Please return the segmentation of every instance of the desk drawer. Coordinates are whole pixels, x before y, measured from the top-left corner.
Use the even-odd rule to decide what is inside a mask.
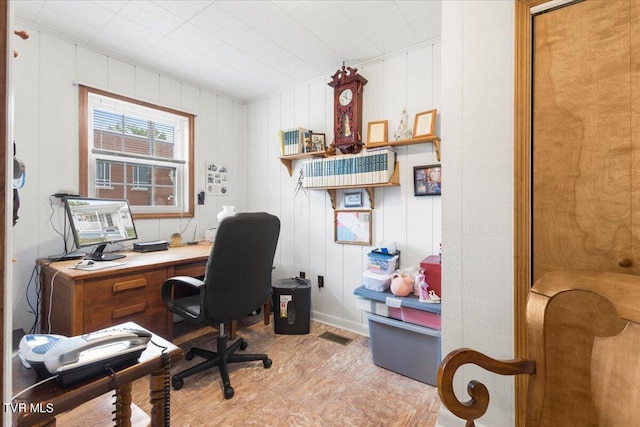
[[[206,268],[207,260],[204,260],[188,263],[177,265],[174,268],[174,276],[184,276],[195,277],[204,276]]]
[[[166,308],[161,298],[160,287],[167,277],[166,270],[158,270],[142,273],[124,274],[116,277],[94,280],[88,280],[84,285],[84,332],[90,331],[129,321],[133,321],[154,332],[161,335],[166,334]]]

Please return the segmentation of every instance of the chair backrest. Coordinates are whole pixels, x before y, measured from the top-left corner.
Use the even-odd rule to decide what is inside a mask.
[[[219,225],[208,262],[205,277],[205,317],[210,321],[225,322],[237,319],[262,306],[271,292],[271,278],[274,258],[280,231],[280,222],[277,217],[266,213],[239,213],[223,220]]]
[[[614,426],[637,425],[640,416],[640,345],[640,276],[601,272],[560,271],[547,274],[537,281],[529,297],[527,312],[529,357],[536,361],[536,374],[529,377],[527,426],[577,425],[584,426]]]
[[[474,364],[495,373],[506,375],[528,374],[528,389],[526,401],[526,427],[553,426],[619,426],[638,425],[640,418],[640,340],[640,276],[615,273],[580,271],[555,271],[545,275],[535,283],[529,295],[527,306],[528,359],[497,360],[469,348],[454,350],[443,359],[438,372],[438,389],[442,402],[452,413],[466,420],[469,427],[486,412],[489,402],[489,391],[483,384],[473,380],[468,383],[467,392],[473,398],[465,402],[459,400],[453,388],[453,379],[458,368],[466,364]]]

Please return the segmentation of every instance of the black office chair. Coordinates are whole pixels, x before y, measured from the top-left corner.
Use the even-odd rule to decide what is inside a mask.
[[[219,326],[220,330],[217,339],[217,351],[214,352],[192,347],[185,355],[186,360],[192,360],[195,355],[203,357],[207,360],[173,376],[172,383],[175,390],[182,388],[184,378],[218,365],[224,388],[224,397],[229,400],[235,393],[230,384],[227,363],[263,360],[264,368],[269,368],[272,362],[266,354],[235,354],[237,349],[244,350],[249,345],[242,337],[228,347],[225,323],[240,319],[262,305],[271,293],[271,279],[272,267],[280,230],[280,222],[277,217],[266,213],[239,213],[234,216],[226,218],[219,225],[208,261],[204,280],[183,276],[172,277],[162,284],[162,298],[170,311],[179,315],[191,323]],[[198,294],[174,299],[174,288],[185,286],[198,291]]]

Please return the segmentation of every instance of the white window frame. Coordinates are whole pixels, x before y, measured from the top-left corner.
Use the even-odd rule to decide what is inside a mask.
[[[194,115],[85,86],[79,84],[80,104],[80,194],[90,197],[96,197],[96,188],[106,188],[97,182],[95,168],[98,160],[155,167],[175,167],[173,205],[145,206],[130,205],[135,218],[192,217],[194,210],[193,190]],[[174,159],[168,159],[157,156],[108,151],[95,148],[93,140],[94,134],[93,111],[97,109],[173,125],[174,129]],[[131,190],[150,190],[149,187],[136,185],[136,180]],[[109,185],[113,185],[113,177],[110,172]],[[154,182],[149,182],[148,186],[153,186]],[[126,176],[124,180],[126,190]]]

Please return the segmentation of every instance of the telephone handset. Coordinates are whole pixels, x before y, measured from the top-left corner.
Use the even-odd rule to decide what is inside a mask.
[[[135,363],[151,338],[151,334],[144,330],[124,328],[111,328],[69,338],[63,338],[30,348],[25,357],[26,361],[32,366],[38,376],[45,377],[57,374],[59,383],[63,386],[68,386],[95,376],[108,374],[122,367]]]

